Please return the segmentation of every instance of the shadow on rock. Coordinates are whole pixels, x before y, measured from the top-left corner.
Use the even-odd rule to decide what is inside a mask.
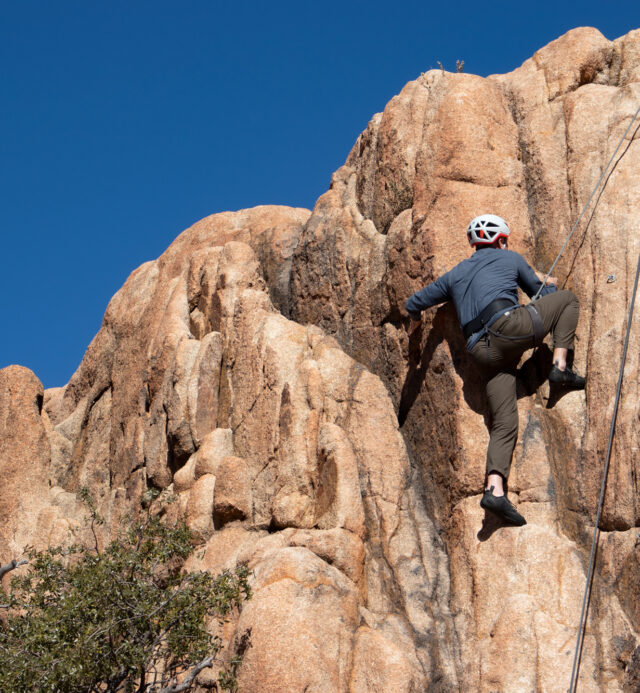
[[[548,409],[552,408],[556,405],[559,400],[567,394],[576,391],[575,389],[565,385],[559,384],[550,383],[549,390],[549,395],[546,402],[546,408]]]
[[[498,529],[505,528],[519,528],[505,521],[490,511],[485,510],[485,515],[483,519],[482,526],[476,535],[478,540],[481,542],[487,541]]]
[[[477,537],[479,541],[483,542],[489,539],[493,533],[502,527],[508,526],[509,525],[497,516],[489,511],[485,510],[485,516],[484,516],[481,529],[477,532]]]
[[[518,398],[534,395],[539,388],[547,381],[548,375],[552,365],[552,352],[546,344],[533,351],[532,355],[517,369],[518,394]]]
[[[409,368],[402,388],[398,414],[399,427],[403,426],[410,411],[417,398],[422,386],[424,382],[429,363],[436,345],[432,347],[427,358],[427,344],[424,350],[420,350],[423,328],[421,325],[409,338],[408,352],[409,360]],[[431,332],[430,335],[428,342],[431,338]]]
[[[419,328],[409,337],[408,354],[409,368],[402,389],[398,414],[399,426],[403,425],[420,392],[437,348],[443,342],[447,343],[452,360],[453,367],[463,382],[463,395],[468,406],[477,413],[484,414],[486,409],[484,394],[484,387],[478,387],[479,373],[468,353],[465,340],[460,330],[455,311],[452,305],[446,305],[437,309],[423,347],[422,342],[425,326]]]
[[[547,345],[543,344],[521,365],[517,372],[518,392],[518,398],[534,395],[536,391],[548,382],[548,375],[553,363],[552,352]],[[576,390],[568,386],[554,383],[548,383],[547,390],[542,392],[542,400],[546,402],[545,407],[549,409],[554,407],[563,396]],[[569,352],[568,367],[572,367],[573,353]]]

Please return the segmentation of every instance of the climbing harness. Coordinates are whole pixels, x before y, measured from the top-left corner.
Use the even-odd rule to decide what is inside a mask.
[[[496,313],[509,309],[515,309],[519,305],[508,299],[496,299],[483,309],[477,317],[465,324],[462,328],[464,336],[468,339],[471,335],[482,330]]]
[[[484,327],[484,331],[489,335],[487,338],[487,348],[490,343],[490,336],[509,341],[517,341],[528,340],[534,337],[534,347],[541,346],[546,335],[543,322],[539,313],[532,303],[525,305],[514,305],[513,310],[523,309],[529,313],[532,323],[532,331],[527,334],[521,335],[509,335],[492,330],[490,327]],[[509,312],[503,314],[508,316]]]
[[[532,322],[534,340],[534,344],[536,347],[541,346],[546,335],[544,325],[541,317],[539,313],[532,303],[530,303],[524,307],[530,315]]]
[[[468,338],[473,334],[483,329],[486,334],[511,341],[529,340],[532,336],[534,339],[534,347],[541,346],[546,335],[542,319],[539,313],[532,303],[525,306],[515,304],[511,301],[506,299],[497,299],[492,302],[473,320],[467,323],[463,327],[464,337]],[[528,334],[515,336],[507,335],[493,331],[487,324],[491,318],[499,312],[508,309],[515,310],[523,308],[530,314],[532,322],[532,332]],[[489,345],[490,336],[487,338],[487,345]],[[508,311],[502,314],[508,314]]]
[[[604,469],[599,501],[595,523],[585,589],[579,625],[569,693],[574,693],[577,689],[577,682],[584,635],[586,615],[588,607],[593,578],[595,559],[599,536],[599,525],[604,498],[617,416],[629,340],[640,271],[640,255],[639,253],[634,285],[628,317],[626,333],[620,367],[617,389],[612,418]]]
[[[590,196],[573,226],[564,244],[560,250],[547,274],[546,274],[542,283],[531,302],[535,302],[538,298],[542,289],[546,284],[547,279],[550,277],[560,257],[564,251],[587,209],[604,178],[619,149],[626,137],[636,119],[640,113],[640,107],[639,105],[629,124],[607,164],[604,169]]]

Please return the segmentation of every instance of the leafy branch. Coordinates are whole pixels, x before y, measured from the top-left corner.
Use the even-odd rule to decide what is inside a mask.
[[[93,526],[103,523],[88,492],[81,494],[89,510],[94,541],[91,547],[76,544],[27,551],[29,570],[13,578],[9,592],[0,589],[0,602],[6,602],[7,615],[0,623],[0,690],[73,693],[100,691],[124,693],[160,691],[171,693],[189,690],[202,670],[213,665],[224,643],[206,627],[213,617],[222,625],[251,595],[248,566],[242,564],[234,571],[225,571],[216,577],[206,572],[184,572],[183,563],[193,550],[193,535],[182,520],[170,525],[163,517],[167,499],[147,498],[141,516],[129,522],[110,543],[101,548]],[[224,690],[235,691],[235,673],[240,659],[236,655],[219,671],[219,686]],[[0,576],[28,562],[22,559],[0,567]]]

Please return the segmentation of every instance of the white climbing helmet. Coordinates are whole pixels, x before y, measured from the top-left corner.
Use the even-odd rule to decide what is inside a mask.
[[[494,243],[498,238],[502,237],[507,238],[510,234],[510,230],[505,220],[498,216],[491,214],[484,214],[473,219],[468,226],[467,231],[467,236],[471,246],[482,245],[488,245]]]

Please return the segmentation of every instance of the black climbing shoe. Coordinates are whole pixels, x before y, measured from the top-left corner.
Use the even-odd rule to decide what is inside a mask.
[[[526,524],[525,518],[517,512],[516,508],[509,501],[506,496],[494,496],[492,492],[494,487],[492,485],[491,488],[485,491],[480,502],[481,507],[494,513],[513,525],[521,526]]]
[[[576,389],[585,389],[586,379],[578,375],[567,367],[564,371],[560,370],[554,363],[549,374],[549,382],[562,385]]]

